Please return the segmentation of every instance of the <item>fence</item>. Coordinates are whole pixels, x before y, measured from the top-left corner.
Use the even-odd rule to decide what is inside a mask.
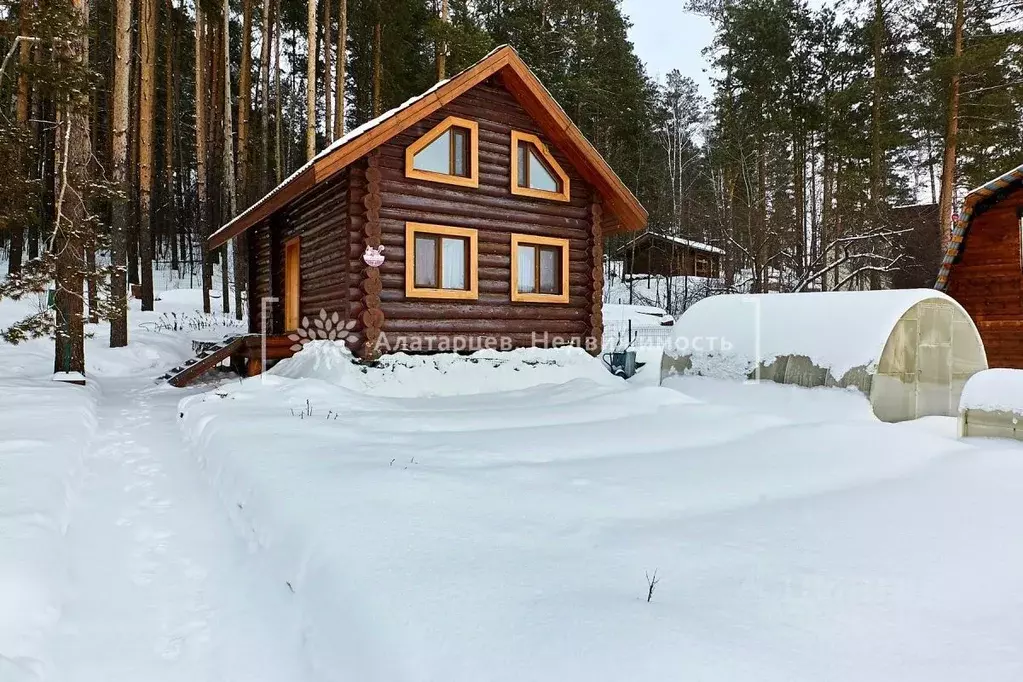
[[[664,347],[670,339],[673,330],[673,326],[659,326],[635,325],[628,321],[605,321],[602,343],[604,350],[623,350],[627,348],[653,347],[658,348]]]

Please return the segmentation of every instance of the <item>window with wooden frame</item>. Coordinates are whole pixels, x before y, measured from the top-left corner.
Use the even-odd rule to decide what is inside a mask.
[[[451,116],[432,129],[406,148],[406,177],[473,188],[478,187],[478,124],[474,121]]]
[[[511,244],[511,300],[519,302],[550,303],[567,303],[569,299],[569,240],[564,239],[513,234]]]
[[[570,198],[570,179],[560,165],[549,152],[545,144],[535,135],[512,130],[511,137],[511,190],[512,194],[568,202]]]
[[[478,239],[476,230],[411,222],[406,224],[406,246],[405,250],[406,278],[405,293],[407,297],[451,299],[478,299]]]
[[[695,258],[695,276],[700,277],[711,277],[711,260],[707,255],[697,254]]]

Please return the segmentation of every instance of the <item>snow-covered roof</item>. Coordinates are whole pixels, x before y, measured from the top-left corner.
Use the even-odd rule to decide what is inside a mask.
[[[910,204],[906,204],[894,206],[893,205],[892,210],[910,209],[916,208],[918,209],[927,208],[937,208],[938,205],[932,202],[926,201]]]
[[[1003,411],[1023,416],[1023,370],[999,368],[986,370],[973,375],[966,383],[960,401],[960,410],[969,409],[992,411]]]
[[[869,367],[878,361],[894,326],[908,310],[920,302],[933,299],[945,300],[960,308],[959,304],[945,294],[929,289],[797,293],[748,295],[736,294],[707,297],[693,306],[675,323],[672,340],[665,352],[674,357],[706,353],[732,358],[743,367],[738,370],[744,374],[748,363],[767,362],[778,356],[802,355],[810,358],[819,367],[829,369],[837,380],[854,367]]]
[[[624,246],[622,250],[626,249],[634,243],[644,238],[649,237],[661,239],[675,243],[696,250],[718,254],[726,254],[723,249],[701,242],[674,235],[651,231],[647,231],[633,239]]]

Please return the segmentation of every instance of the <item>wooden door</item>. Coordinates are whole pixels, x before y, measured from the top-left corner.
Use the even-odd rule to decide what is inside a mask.
[[[300,315],[300,242],[298,237],[285,242],[284,267],[284,313],[285,331],[293,331],[298,328]]]

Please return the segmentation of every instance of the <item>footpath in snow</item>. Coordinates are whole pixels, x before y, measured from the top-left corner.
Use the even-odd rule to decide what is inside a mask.
[[[184,297],[179,310],[158,302],[159,309],[177,313],[181,330],[168,329],[161,312],[131,314],[131,345],[123,349],[106,349],[107,329],[97,325],[87,350],[89,385],[81,387],[50,381],[53,343],[45,340],[0,347],[0,582],[0,682],[300,682],[308,678],[301,653],[301,632],[287,621],[289,589],[260,569],[243,537],[236,532],[182,440],[177,422],[182,391],[155,385],[152,379],[192,353],[185,329],[215,335],[218,321],[194,313],[195,297]],[[25,313],[17,305],[6,301],[0,308],[0,324]]]
[[[54,680],[63,682],[260,681],[302,680],[294,639],[280,619],[287,587],[259,573],[245,546],[199,476],[198,467],[182,445],[176,422],[179,394],[172,389],[156,389],[149,378],[101,381],[96,435],[85,457],[85,476],[66,531],[69,596],[64,606],[53,647]]]

